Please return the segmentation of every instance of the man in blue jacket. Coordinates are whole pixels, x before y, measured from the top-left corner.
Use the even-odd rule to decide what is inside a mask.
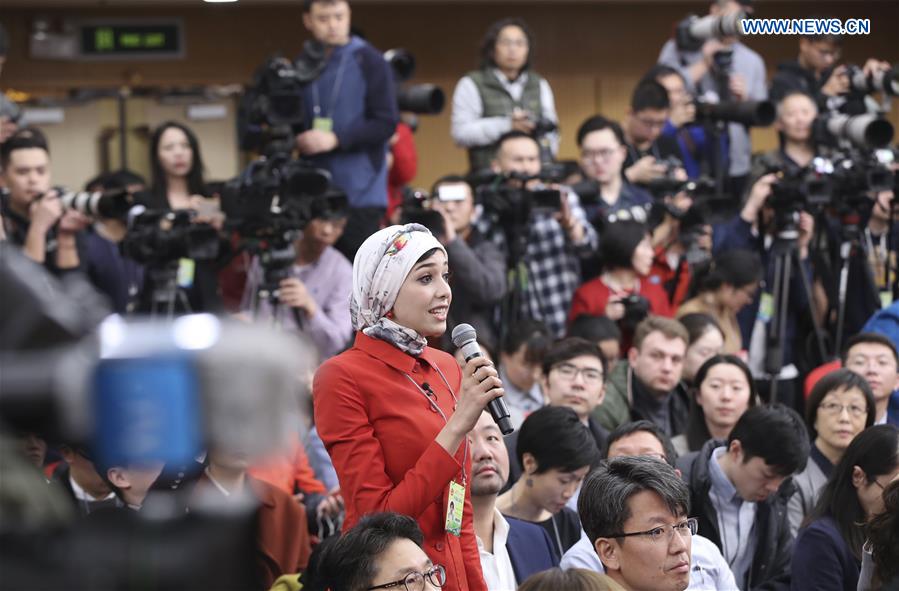
[[[484,578],[490,591],[504,591],[514,589],[532,574],[557,566],[560,558],[553,553],[552,544],[546,531],[538,525],[512,518],[505,518],[495,506],[497,496],[508,478],[509,460],[501,432],[489,414],[483,412],[476,426],[469,434],[472,461],[471,480],[471,497],[474,525]]]
[[[303,89],[306,130],[296,136],[298,152],[316,166],[331,172],[333,182],[348,195],[350,210],[344,234],[336,247],[351,260],[360,244],[379,228],[387,206],[387,145],[398,121],[398,108],[389,66],[378,51],[359,37],[350,35],[350,8],[347,0],[304,0],[303,24],[324,50],[325,66],[317,78]]]

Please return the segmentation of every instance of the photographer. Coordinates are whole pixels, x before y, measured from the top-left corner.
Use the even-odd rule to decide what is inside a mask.
[[[28,258],[43,265],[56,274],[82,269],[82,259],[77,237],[87,226],[89,219],[74,209],[65,209],[60,199],[59,191],[51,187],[51,175],[49,150],[45,137],[38,129],[24,128],[14,134],[0,146],[0,165],[6,190],[2,197],[2,218],[8,239],[22,248]]]
[[[507,268],[505,258],[499,248],[482,234],[472,225],[475,212],[474,196],[468,183],[461,176],[449,175],[440,179],[433,185],[431,207],[443,217],[444,232],[438,237],[446,249],[450,268],[453,274],[451,280],[454,296],[450,305],[447,334],[451,334],[451,328],[462,322],[470,323],[477,331],[479,339],[493,346],[497,344],[498,330],[494,318],[495,305],[507,294]]]
[[[527,285],[521,309],[514,312],[536,320],[542,320],[554,335],[560,338],[564,333],[571,299],[580,282],[580,260],[595,251],[598,239],[595,229],[588,221],[576,194],[564,187],[550,186],[561,191],[560,210],[556,212],[532,211],[525,227],[521,229],[526,239],[523,261],[527,267]],[[507,177],[514,174],[535,177],[540,174],[541,166],[537,141],[523,131],[512,131],[499,138],[496,158],[493,163],[493,171]],[[509,248],[503,229],[493,217],[484,215],[477,226],[483,234],[490,237],[502,248]],[[527,182],[527,189],[539,187],[539,181],[535,179]],[[513,185],[522,181],[509,180]]]
[[[458,82],[454,92],[451,134],[457,145],[468,149],[471,173],[490,168],[500,137],[513,129],[528,134],[540,134],[538,123],[550,123],[554,126],[558,123],[553,94],[548,82],[531,69],[534,45],[534,37],[526,23],[521,18],[506,18],[492,24],[482,41],[480,69],[468,73]],[[547,135],[553,155],[558,152],[559,137],[557,132],[551,131]]]
[[[301,236],[294,241],[295,260],[277,286],[279,302],[278,313],[275,319],[281,326],[309,336],[316,348],[320,359],[325,360],[343,349],[352,337],[352,325],[347,301],[352,289],[352,266],[334,247],[347,223],[347,207],[335,207],[326,195],[315,198],[310,208],[312,217],[303,229]],[[260,297],[259,291],[265,279],[263,267],[256,256],[249,270],[241,307],[242,312],[252,315],[259,321],[271,318],[274,312],[270,301]]]
[[[744,346],[749,352],[749,364],[758,380],[779,379],[778,399],[788,405],[798,401],[793,396],[800,386],[793,382],[800,376],[797,367],[793,364],[797,322],[802,311],[809,309],[809,302],[800,273],[805,274],[809,284],[812,284],[812,268],[809,256],[809,247],[814,231],[814,217],[807,212],[779,212],[767,204],[777,180],[776,174],[766,174],[755,182],[740,213],[729,221],[715,226],[713,234],[713,251],[716,256],[729,250],[740,249],[757,251],[761,257],[764,274],[761,295],[739,312],[738,318]],[[768,329],[775,305],[773,294],[775,274],[775,260],[773,249],[779,230],[777,218],[785,216],[795,221],[797,233],[796,244],[801,267],[794,269],[789,286],[790,297],[783,320],[786,324],[785,341],[779,344],[783,352],[782,368],[777,376],[767,376],[764,366],[767,355],[765,344]],[[764,396],[769,390],[763,381],[759,387]]]
[[[662,135],[662,131],[668,121],[671,108],[667,89],[654,79],[639,82],[632,95],[630,106],[622,125],[627,151],[627,157],[624,163],[624,176],[632,183],[640,185],[648,185],[653,181],[665,177],[669,165],[660,161],[674,158],[680,160],[680,151],[676,142],[669,136]],[[686,172],[678,166],[674,174],[681,180],[686,180]]]
[[[334,184],[347,193],[350,209],[344,234],[336,246],[351,261],[360,244],[379,228],[387,207],[387,173],[386,154],[389,140],[395,131],[398,120],[397,102],[390,68],[380,52],[359,37],[350,34],[350,6],[346,0],[303,0],[303,23],[316,42],[324,47],[324,68],[315,80],[304,87],[303,94],[306,122],[306,130],[296,136],[296,144],[301,156],[307,157],[314,166],[328,170],[331,174]]]
[[[585,206],[588,217],[592,222],[598,225],[612,218],[625,219],[632,219],[642,222],[646,221],[653,201],[651,195],[643,189],[632,184],[622,172],[624,164],[628,157],[628,152],[623,131],[617,123],[599,115],[595,115],[582,123],[577,132],[577,140],[580,153],[580,164],[582,173],[585,178],[594,181],[598,184],[599,196],[598,204]]]
[[[820,112],[837,111],[848,114],[861,114],[867,111],[864,101],[864,94],[851,90],[850,79],[850,72],[845,64],[837,65],[842,51],[842,36],[834,34],[802,35],[799,40],[799,53],[796,60],[779,64],[771,83],[770,96],[772,100],[779,101],[794,91],[800,91],[812,96]],[[866,78],[876,71],[884,71],[890,68],[889,63],[869,58],[862,69]]]
[[[699,50],[680,50],[674,39],[667,41],[660,53],[658,61],[682,72],[690,90],[698,97],[704,97],[714,102],[734,101],[738,102],[764,100],[767,96],[765,65],[760,55],[743,44],[734,37],[705,40]],[[732,123],[728,125],[729,149],[729,162],[727,171],[732,195],[741,195],[750,167],[751,144],[748,130],[742,125]],[[710,5],[709,15],[723,17],[741,12],[749,4],[748,0],[716,0]]]

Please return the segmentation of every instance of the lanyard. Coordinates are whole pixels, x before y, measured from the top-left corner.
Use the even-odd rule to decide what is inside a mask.
[[[405,372],[401,372],[416,388],[425,398],[429,404],[443,419],[445,424],[448,422],[448,418],[436,402],[436,394],[429,386],[430,394],[409,375]],[[468,439],[466,435],[464,438],[464,451],[462,463],[462,483],[464,487],[467,482],[467,477],[465,463],[468,453]],[[457,400],[452,388],[445,376],[438,366],[432,365],[446,386],[455,404]]]
[[[341,55],[335,80],[331,93],[328,114],[333,115],[340,89],[344,72],[344,67],[348,51],[344,50]],[[322,115],[318,87],[319,82],[317,81],[312,85],[313,99],[313,109],[315,117],[319,117]]]

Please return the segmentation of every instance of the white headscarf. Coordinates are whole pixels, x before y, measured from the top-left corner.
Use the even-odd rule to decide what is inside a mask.
[[[387,341],[404,351],[417,357],[427,344],[426,339],[414,330],[400,325],[385,316],[393,307],[400,289],[410,271],[423,254],[433,249],[439,249],[446,255],[445,247],[421,224],[407,224],[387,227],[371,235],[360,247],[355,256],[353,266],[353,291],[350,305],[351,317],[354,328],[369,336]]]

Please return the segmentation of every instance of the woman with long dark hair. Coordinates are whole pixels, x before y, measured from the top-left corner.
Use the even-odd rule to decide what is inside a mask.
[[[758,397],[751,373],[747,365],[739,358],[733,355],[714,355],[701,365],[695,376],[695,385],[690,404],[690,411],[686,433],[673,438],[672,442],[679,455],[698,450],[710,439],[727,440],[731,430],[744,412],[758,403]]]
[[[758,289],[762,274],[762,267],[758,254],[751,251],[735,249],[719,254],[704,271],[697,271],[695,278],[696,295],[679,307],[676,314],[678,318],[691,313],[704,313],[713,317],[723,332],[725,339],[723,353],[736,354],[742,349],[744,340],[737,318],[737,313],[752,302]]]
[[[813,388],[806,403],[806,422],[812,442],[809,461],[803,471],[792,477],[796,490],[788,502],[788,513],[794,537],[807,514],[812,511],[824,486],[852,440],[866,428],[874,424],[876,413],[875,399],[866,379],[852,371],[845,369],[838,369],[824,376]]]
[[[865,430],[850,443],[823,490],[816,506],[807,518],[794,544],[792,564],[791,588],[795,590],[838,591],[856,591],[865,539],[864,523],[884,510],[883,491],[889,483],[899,472],[899,430],[893,425],[876,425]]]
[[[428,339],[440,337],[445,331],[451,296],[446,249],[424,226],[409,224],[385,228],[369,237],[358,250],[354,259],[351,316],[356,333],[354,347],[326,361],[317,371],[313,385],[315,424],[337,471],[346,508],[345,530],[353,526],[364,514],[388,510],[415,518],[424,533],[424,548],[434,564],[446,568],[447,590],[485,590],[473,526],[469,484],[471,465],[467,436],[478,420],[488,401],[503,394],[502,385],[492,364],[483,357],[472,358],[462,369],[451,355],[428,346]]]
[[[151,183],[150,190],[154,207],[176,210],[192,208],[198,198],[204,197],[207,191],[203,178],[204,167],[198,139],[192,130],[183,124],[173,121],[168,121],[161,124],[155,129],[150,141],[151,167]]]

